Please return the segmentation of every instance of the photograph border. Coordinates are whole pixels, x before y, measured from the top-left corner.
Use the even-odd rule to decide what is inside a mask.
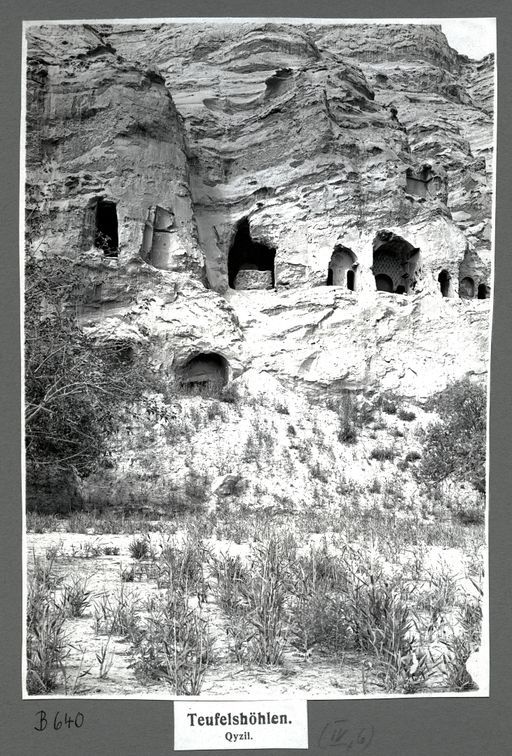
[[[488,465],[490,465],[488,511],[489,565],[490,566],[491,595],[491,659],[493,660],[489,707],[483,707],[477,712],[472,704],[478,704],[473,695],[464,695],[464,701],[455,693],[457,702],[464,703],[464,709],[470,709],[473,713],[454,718],[451,732],[449,723],[447,738],[442,748],[446,748],[446,753],[456,753],[453,743],[458,741],[463,747],[460,752],[470,756],[473,752],[479,756],[485,743],[487,750],[484,753],[502,754],[507,742],[506,729],[511,726],[503,708],[503,716],[493,716],[507,703],[501,697],[504,691],[510,691],[510,661],[506,643],[499,652],[499,642],[507,639],[510,630],[510,602],[506,601],[508,583],[506,566],[511,564],[508,546],[511,525],[508,511],[510,441],[507,427],[510,427],[510,399],[506,385],[511,366],[506,357],[510,355],[508,323],[510,322],[510,305],[506,298],[512,278],[511,260],[498,254],[494,257],[494,280],[497,287],[493,293],[493,347],[491,353],[490,455]],[[15,580],[13,565],[19,566],[20,509],[12,503],[20,500],[21,475],[20,476],[19,453],[22,444],[14,443],[20,439],[18,400],[20,394],[19,370],[16,370],[20,363],[18,328],[11,325],[17,322],[19,285],[14,285],[18,276],[18,256],[11,251],[7,262],[7,286],[3,312],[9,315],[3,318],[4,332],[2,342],[4,346],[3,364],[10,369],[6,372],[4,395],[2,398],[2,416],[4,419],[2,436],[3,461],[9,461],[5,468],[10,474],[2,478],[4,494],[7,497],[2,512],[2,564],[6,578],[3,588],[2,606],[9,609],[4,611],[3,621],[7,620],[5,635],[14,644],[6,657],[6,668],[15,669],[20,659],[19,625],[13,624],[21,618],[20,585],[23,582],[17,569]],[[434,12],[442,4],[419,2],[415,6],[418,18],[498,16],[498,56],[497,57],[499,87],[498,116],[495,128],[498,137],[498,159],[495,157],[496,217],[495,249],[510,249],[510,230],[507,228],[506,181],[511,169],[511,146],[504,141],[507,136],[507,125],[511,120],[510,97],[507,92],[508,73],[512,72],[511,62],[504,43],[510,32],[511,12],[505,3],[487,2],[482,6],[472,2],[442,3],[443,11]],[[16,71],[16,52],[21,44],[21,19],[37,18],[42,13],[29,13],[27,9],[36,5],[27,1],[16,6],[16,14],[10,8],[4,29],[11,29],[10,46],[5,43],[1,62],[7,64],[1,68],[12,87],[6,98],[6,81],[2,81],[2,114],[6,115],[2,140],[4,144],[8,135],[11,141],[3,152],[9,178],[2,188],[2,206],[9,209],[5,214],[9,219],[6,249],[17,250],[17,223],[10,221],[17,217],[17,193],[12,189],[16,182],[18,150],[19,108],[13,108],[14,103],[19,104],[21,91],[19,76],[11,74]],[[343,699],[341,702],[345,714],[345,709],[358,710],[359,721],[381,721],[384,713],[388,722],[395,720],[393,731],[399,733],[403,751],[397,751],[397,740],[389,753],[410,753],[405,743],[412,742],[415,754],[445,752],[434,744],[439,740],[439,727],[446,721],[447,708],[452,708],[444,696],[409,697],[411,709],[421,705],[427,711],[418,723],[414,716],[407,716],[407,732],[400,730],[400,722],[404,724],[403,714],[397,718],[391,711],[395,699],[398,707],[404,703],[402,697]],[[140,727],[152,741],[162,734],[162,729],[168,732],[158,744],[159,749],[172,747],[169,735],[171,707],[168,700],[123,699],[123,707],[119,709],[120,700],[110,697],[101,699],[67,699],[62,701],[51,696],[52,707],[64,709],[75,700],[84,709],[95,701],[105,706],[106,699],[114,704],[112,711],[119,715],[125,707],[127,712],[131,710],[127,720],[132,725],[134,704],[145,711]],[[8,686],[3,690],[3,698],[16,716],[13,718],[25,724],[18,727],[18,740],[7,741],[18,750],[5,750],[8,754],[27,753],[28,743],[39,743],[37,753],[60,753],[55,748],[62,748],[62,739],[55,737],[49,751],[45,750],[50,741],[50,732],[44,742],[35,740],[30,726],[34,724],[26,710],[42,706],[32,697],[22,703],[19,699],[19,674],[3,674],[2,686]],[[136,4],[112,2],[89,3],[87,7],[101,6],[100,13],[83,13],[83,7],[75,20],[70,16],[69,7],[59,1],[46,4],[44,16],[56,21],[63,19],[75,23],[83,18],[97,18],[103,20],[117,16],[128,17],[128,8]],[[363,2],[338,4],[320,2],[316,6],[319,18],[371,18],[373,13],[365,12],[368,4]],[[153,1],[144,8],[151,8],[151,17],[201,16],[207,20],[212,14],[205,7],[214,3],[196,3],[201,9],[191,15],[194,3],[186,3],[186,14],[175,12],[180,3],[168,4]],[[436,739],[429,744],[434,750],[422,750],[426,744],[421,740],[409,740],[413,727],[419,725],[421,731],[427,725],[427,718],[433,713],[432,704],[438,700],[440,712],[430,736]],[[102,739],[104,750],[96,753],[106,753],[113,748],[123,749],[124,753],[137,753],[134,750],[133,732],[123,748],[126,734],[113,727],[114,739],[110,746]],[[374,17],[410,19],[410,12],[400,12],[399,8],[407,5],[399,0],[387,4]],[[317,701],[310,704],[310,744],[314,743],[314,723],[326,720],[319,710],[318,718],[312,714],[322,707],[333,710],[339,700],[331,700],[327,705]],[[279,3],[279,9],[288,11],[278,17],[311,18],[313,14],[304,7],[299,12],[298,3]],[[243,12],[240,3],[223,4],[224,15],[229,17],[253,17],[255,13]],[[149,708],[154,704],[162,713],[167,707],[167,722],[160,716],[159,723],[151,733],[146,729],[155,718]],[[90,733],[84,742],[84,730],[74,737],[77,750],[71,752],[82,753],[80,749],[89,742]],[[453,739],[453,726],[466,724],[464,737],[469,740]],[[389,741],[390,723],[375,753],[385,754],[386,742]],[[261,4],[257,17],[277,17],[275,3],[273,12],[262,13],[268,3]],[[482,724],[482,708],[487,711],[484,721],[494,720],[494,727],[474,726]],[[377,739],[368,751],[371,754],[377,748]],[[357,13],[348,12],[347,7],[358,7]],[[214,10],[217,18],[220,14],[218,5]],[[339,710],[328,716],[339,716]],[[102,730],[98,720],[98,735]],[[141,14],[130,14],[135,19]],[[125,9],[119,13],[119,5]],[[115,5],[117,13],[111,11]]]

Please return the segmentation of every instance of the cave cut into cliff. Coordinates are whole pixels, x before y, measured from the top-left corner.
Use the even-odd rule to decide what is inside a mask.
[[[411,167],[406,170],[406,190],[407,194],[420,198],[425,199],[429,197],[435,197],[442,186],[442,178],[434,172],[429,164],[424,164],[418,171],[414,171]]]
[[[473,278],[469,276],[464,276],[459,283],[459,295],[461,299],[470,299],[474,298],[475,292],[475,284]]]
[[[447,270],[443,269],[439,274],[438,281],[440,288],[441,293],[443,297],[449,298],[453,296],[453,293],[451,281],[451,276]]]
[[[416,286],[419,268],[420,256],[420,249],[414,246],[406,240],[390,231],[382,230],[377,233],[373,243],[373,263],[372,267],[377,291],[399,294],[410,294]]]
[[[348,248],[341,245],[336,245],[329,263],[326,285],[346,287],[348,290],[355,291],[357,282],[357,259],[354,253]]]
[[[491,291],[488,284],[489,276],[489,271],[488,266],[476,250],[469,248],[465,252],[463,260],[460,262],[458,275],[459,281],[458,291],[460,299],[485,299],[490,298]]]
[[[188,360],[181,368],[178,375],[179,384],[184,389],[192,391],[199,390],[210,391],[221,388],[227,384],[229,375],[229,366],[227,360],[221,355],[214,352],[203,352],[195,355]]]
[[[114,257],[118,255],[118,225],[117,210],[115,202],[104,199],[97,199],[94,205],[95,227],[95,233],[94,244],[98,249],[102,249],[106,256]]]
[[[251,236],[249,220],[245,217],[237,225],[234,237],[228,253],[228,274],[229,286],[233,289],[241,290],[256,289],[272,289],[275,284],[275,273],[274,268],[276,250],[263,243],[253,240]]]

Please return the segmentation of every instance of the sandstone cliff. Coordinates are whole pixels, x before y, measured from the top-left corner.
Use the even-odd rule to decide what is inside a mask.
[[[466,373],[486,377],[491,275],[493,104],[493,58],[473,62],[450,48],[439,26],[403,25],[314,26],[270,23],[32,26],[27,32],[27,208],[30,243],[39,255],[67,256],[80,265],[91,288],[81,316],[84,328],[101,338],[151,344],[153,367],[173,381],[181,380],[189,360],[214,354],[226,380],[258,376],[261,386],[271,376],[274,389],[325,397],[377,388],[420,399]]]

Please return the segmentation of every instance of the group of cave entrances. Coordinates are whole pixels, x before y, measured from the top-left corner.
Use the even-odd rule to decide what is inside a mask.
[[[269,245],[252,239],[248,218],[243,218],[237,225],[228,255],[228,282],[231,289],[272,289],[275,285],[275,271],[274,267],[276,250]],[[420,250],[395,234],[383,231],[378,233],[374,241],[372,270],[377,291],[399,294],[407,294],[414,290]],[[118,228],[116,202],[98,198],[88,209],[92,217],[89,227],[94,229],[94,245],[103,250],[106,256],[116,257],[118,253]],[[352,291],[357,291],[359,267],[356,256],[350,248],[336,244],[328,266],[326,285],[339,286]],[[490,297],[490,288],[484,281],[476,285],[474,277],[466,271],[459,278],[459,296],[464,299],[486,299]],[[439,272],[438,281],[441,293],[445,297],[453,296],[450,272],[444,269]],[[165,218],[157,225],[165,225],[159,235],[168,234],[169,214],[166,210]],[[158,248],[159,236],[151,242]]]
[[[228,274],[229,286],[233,289],[256,288],[273,288],[275,284],[274,266],[276,249],[251,238],[249,219],[244,217],[237,225],[228,255]],[[407,295],[415,286],[420,250],[392,232],[382,231],[375,236],[372,267],[377,291]],[[229,381],[229,365],[225,357],[215,352],[203,352],[192,355],[178,370],[178,382],[184,390],[205,390],[209,393],[213,387],[223,388]],[[118,257],[118,232],[117,211],[115,202],[104,199],[98,199],[88,207],[89,219],[88,227],[92,233],[94,246],[103,250],[106,257]],[[347,246],[336,245],[330,260],[325,283],[329,286],[338,286],[355,292],[358,287],[358,264],[356,256]],[[468,274],[459,279],[459,297],[469,299],[473,298],[484,299],[490,297],[490,288],[483,282],[476,287],[474,279]],[[445,297],[453,296],[450,273],[442,269],[438,277],[441,294]],[[156,208],[152,226],[165,233],[171,220],[167,210],[164,218],[160,208]],[[152,235],[151,244],[155,243]]]
[[[275,286],[275,276],[274,265],[276,250],[263,243],[252,240],[248,218],[244,218],[238,224],[229,250],[228,261],[228,274],[229,286],[233,289],[269,289]],[[390,232],[380,231],[374,240],[372,269],[377,291],[399,294],[407,294],[414,290],[416,283],[416,276],[420,258],[420,250],[402,238]],[[356,256],[352,250],[342,245],[335,245],[328,267],[326,285],[344,287],[351,291],[357,291],[359,267]],[[465,274],[459,278],[459,296],[464,299],[485,299],[490,297],[490,288],[486,283],[480,283],[476,288],[474,278]],[[453,292],[450,273],[444,269],[437,276],[442,297],[453,297]]]

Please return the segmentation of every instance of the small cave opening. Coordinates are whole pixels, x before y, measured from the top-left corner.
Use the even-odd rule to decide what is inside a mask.
[[[212,352],[205,352],[197,354],[188,360],[182,367],[179,373],[179,383],[182,388],[191,391],[196,390],[204,390],[208,391],[216,388],[220,389],[228,383],[229,367],[227,360],[222,355]]]
[[[284,68],[276,71],[274,75],[265,80],[266,88],[264,96],[267,98],[280,93],[285,88],[286,88],[293,76],[293,71],[289,68]]]
[[[375,276],[376,286],[378,291],[383,291],[393,293],[393,281],[391,277],[385,274],[378,274]]]
[[[435,196],[441,185],[441,179],[434,172],[429,164],[424,164],[419,171],[415,171],[411,168],[406,169],[406,193],[424,199],[430,196]]]
[[[373,262],[372,267],[377,291],[381,291],[399,294],[409,294],[416,286],[420,257],[420,250],[401,237],[389,231],[382,230],[377,233],[373,243]]]
[[[477,298],[480,299],[489,299],[491,291],[489,286],[485,283],[481,283],[478,287],[477,294]]]
[[[331,286],[345,286],[348,290],[355,291],[357,279],[357,260],[355,254],[348,248],[341,245],[336,245],[329,263],[326,285]]]
[[[129,342],[125,340],[112,340],[105,347],[105,355],[114,368],[121,368],[132,364],[135,357],[135,351],[133,345]]]
[[[438,276],[438,282],[440,286],[440,289],[442,296],[447,298],[452,296],[451,277],[447,270],[443,269]]]
[[[470,299],[474,298],[475,292],[475,286],[473,278],[466,276],[460,280],[459,287],[459,294],[460,298],[465,299]]]
[[[228,255],[228,276],[229,286],[233,289],[241,290],[250,289],[272,289],[275,284],[275,274],[274,267],[276,250],[264,244],[253,240],[251,236],[249,220],[245,217],[237,225],[235,234]]]
[[[102,249],[106,256],[116,257],[118,254],[118,224],[116,203],[112,201],[103,199],[97,199],[95,207],[95,234],[94,243],[95,247]]]

